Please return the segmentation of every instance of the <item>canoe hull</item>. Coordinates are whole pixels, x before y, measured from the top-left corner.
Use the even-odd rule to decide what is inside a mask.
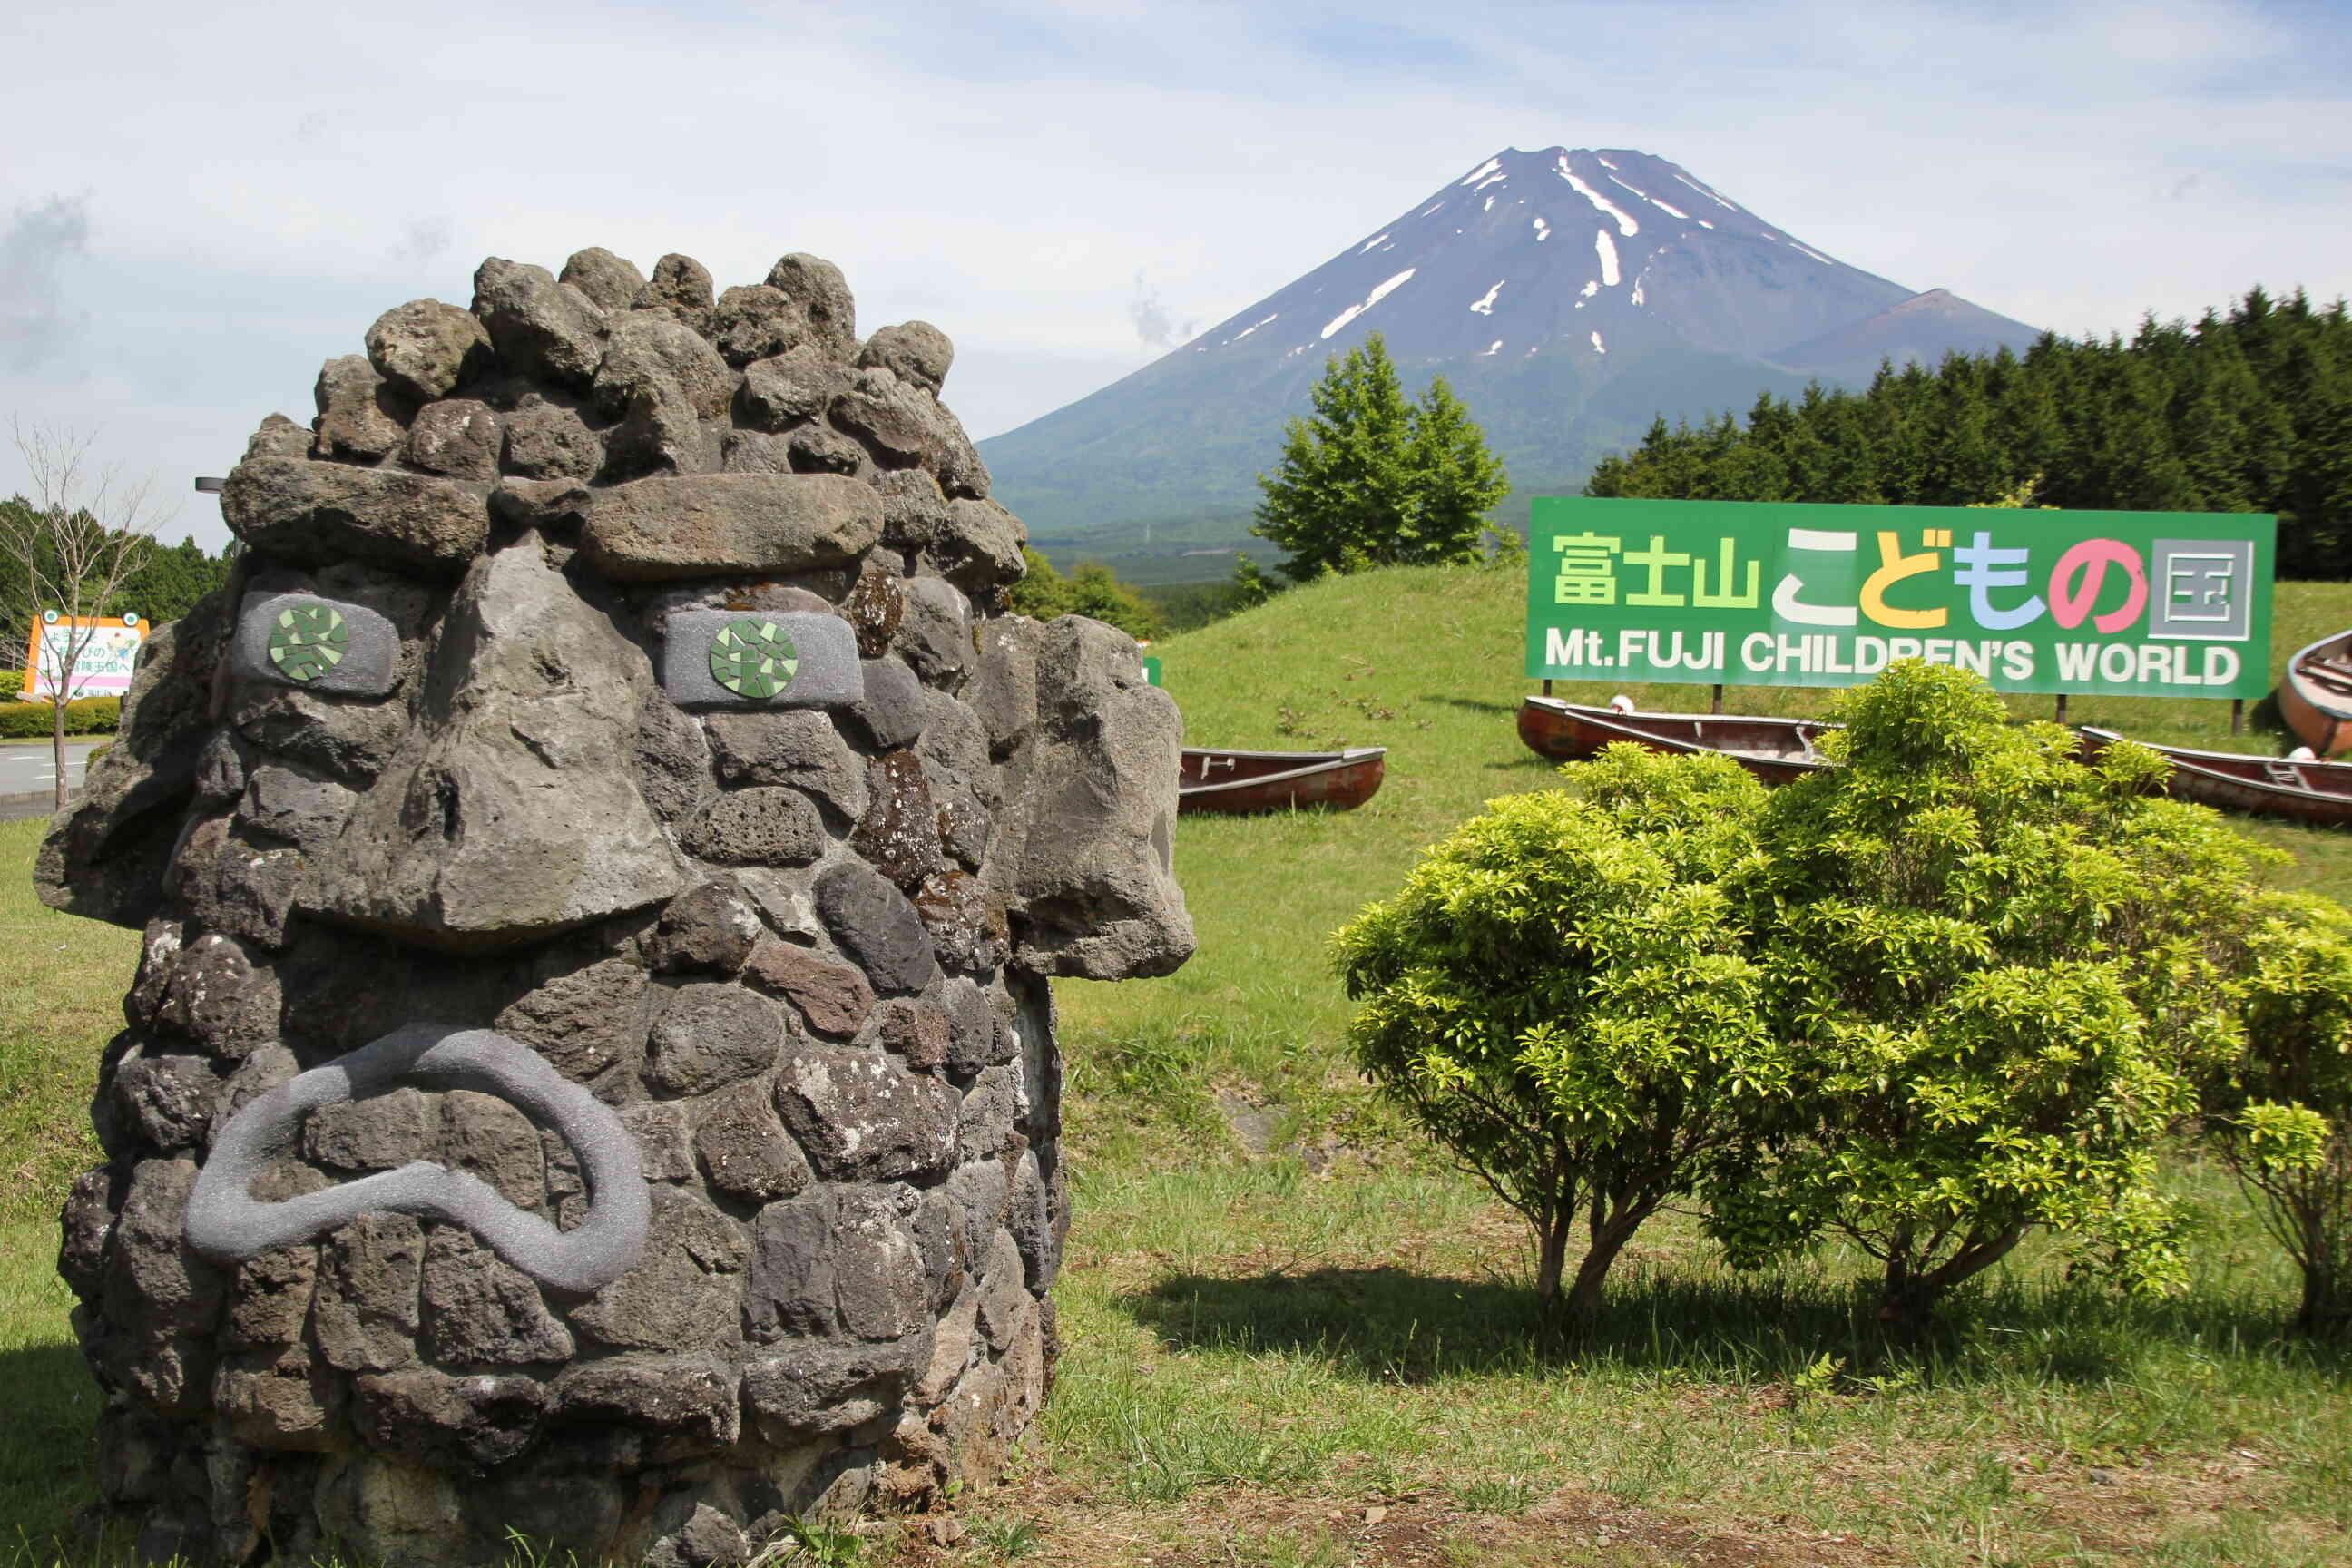
[[[2260,816],[2322,826],[2352,826],[2352,763],[2304,762],[2237,753],[2214,752],[2142,742],[2174,763],[2166,791],[2171,796],[2236,813]],[[2084,738],[2086,759],[2106,744],[2124,738],[2117,733],[2085,726],[2077,731]]]
[[[1522,742],[1539,755],[1561,761],[1588,761],[1611,742],[1630,742],[1667,754],[1725,754],[1766,784],[1780,784],[1823,771],[1832,765],[1812,753],[1811,739],[1832,726],[1820,721],[1740,716],[1622,712],[1539,697],[1524,699],[1517,721]]]
[[[2275,691],[2282,718],[2293,732],[2322,757],[2334,757],[2352,751],[2352,693],[2331,691],[2323,681],[2322,673],[2307,673],[2305,667],[2325,660],[2352,658],[2352,630],[2323,638],[2301,649],[2288,661],[2287,672]]]
[[[1358,748],[1340,752],[1269,752],[1185,747],[1180,761],[1179,813],[1244,814],[1318,807],[1342,811],[1361,805],[1377,793],[1384,778],[1385,748]]]

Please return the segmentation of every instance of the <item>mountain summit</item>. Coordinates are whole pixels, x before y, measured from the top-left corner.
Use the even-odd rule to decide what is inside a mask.
[[[1381,331],[1410,392],[1442,373],[1465,399],[1524,495],[1578,484],[1593,460],[1636,439],[1653,418],[1746,409],[1760,390],[1793,396],[1810,381],[1865,383],[1882,355],[1935,363],[1945,351],[2027,347],[2039,332],[1937,289],[1924,295],[1841,262],[1781,230],[1674,163],[1639,151],[1499,152],[1305,275],[1120,381],[981,446],[1000,496],[1045,540],[1133,523],[1177,524],[1190,537],[1233,537],[1259,498],[1252,479],[1277,463],[1285,419],[1304,413],[1327,361]]]

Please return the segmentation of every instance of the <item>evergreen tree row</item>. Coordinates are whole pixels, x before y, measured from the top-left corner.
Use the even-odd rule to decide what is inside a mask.
[[[2304,579],[2352,579],[2352,321],[2344,300],[2315,308],[2300,289],[2282,303],[2255,288],[2224,317],[2209,310],[2196,324],[2145,320],[2132,338],[2070,340],[2047,333],[2024,354],[1948,355],[1937,369],[1884,365],[1865,393],[1809,389],[1798,403],[1762,395],[1742,424],[1727,414],[1696,426],[1657,420],[1636,452],[1602,460],[1584,491],[1595,497],[1957,506],[1994,500],[2039,478],[2037,502],[2067,509],[2275,513],[2279,519],[2278,575]]]

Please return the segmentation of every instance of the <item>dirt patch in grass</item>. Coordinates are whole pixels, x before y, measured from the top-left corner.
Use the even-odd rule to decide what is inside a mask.
[[[1142,1510],[1099,1504],[1043,1472],[964,1500],[955,1511],[898,1521],[890,1527],[890,1561],[911,1565],[1017,1561],[1074,1568],[1149,1564],[1152,1568],[1398,1568],[1426,1564],[1534,1568],[1591,1563],[1621,1568],[1671,1563],[1703,1568],[1771,1568],[1867,1559],[1823,1555],[1817,1548],[1835,1542],[1797,1542],[1784,1530],[1750,1534],[1716,1531],[1589,1492],[1562,1492],[1505,1513],[1469,1508],[1449,1494],[1414,1494],[1370,1504],[1351,1497],[1225,1492],[1174,1508]],[[1012,1558],[990,1546],[989,1526],[1004,1520],[1034,1520],[1037,1530],[1027,1548]]]
[[[1482,1484],[1458,1486],[1368,1500],[1340,1488],[1282,1493],[1237,1489],[1202,1493],[1175,1506],[1138,1508],[1098,1497],[1039,1464],[936,1513],[869,1524],[879,1560],[893,1564],[985,1564],[1015,1561],[1066,1568],[1147,1565],[1150,1568],[1559,1568],[1687,1565],[1691,1568],[1884,1568],[1885,1564],[2053,1563],[2321,1563],[2345,1561],[2343,1533],[2272,1513],[2256,1461],[2098,1480],[2089,1473],[2039,1478],[2039,1507],[2011,1512],[1973,1533],[1963,1528],[1909,1539],[1815,1528],[1797,1515],[1744,1518],[1719,1507],[1645,1508],[1600,1491],[1571,1488],[1539,1496]]]

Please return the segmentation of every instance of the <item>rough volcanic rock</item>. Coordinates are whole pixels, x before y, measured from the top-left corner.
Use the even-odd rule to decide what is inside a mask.
[[[690,258],[665,256],[650,278],[593,247],[550,273],[495,258],[479,269],[472,312],[422,300],[388,311],[320,380],[318,428],[265,420],[227,483],[224,511],[247,546],[231,586],[149,637],[115,744],[44,845],[35,878],[45,900],[142,931],[121,1031],[100,1059],[91,1121],[107,1160],[67,1194],[58,1262],[103,1398],[97,1418],[101,1505],[150,1556],[250,1562],[267,1551],[402,1563],[500,1563],[515,1530],[579,1559],[700,1568],[750,1559],[782,1514],[926,1501],[998,1469],[1051,1384],[1053,1281],[1070,1215],[1058,1151],[1061,1067],[1045,973],[1161,973],[1190,946],[1167,858],[1175,715],[1108,628],[1007,616],[1023,538],[939,392],[952,350],[919,321],[856,340],[853,300],[836,268],[801,254],[723,295]]]
[[[732,572],[792,573],[854,562],[879,536],[880,505],[871,489],[840,475],[713,474],[643,479],[600,493],[583,541],[589,556],[606,575],[622,580],[677,578]]]
[[[494,258],[485,261],[476,273],[473,311],[481,320],[502,363],[510,371],[561,385],[585,386],[593,376],[602,357],[607,325],[606,314],[584,294],[560,283],[542,268]]]
[[[840,269],[832,263],[804,253],[792,253],[775,262],[765,282],[793,300],[805,314],[814,342],[830,357],[846,363],[852,358],[857,347],[853,296]]]
[[[633,264],[604,247],[591,247],[574,253],[567,260],[558,280],[575,289],[609,315],[632,310],[647,282]]]
[[[233,531],[250,547],[285,561],[323,565],[354,552],[400,567],[438,575],[456,575],[479,553],[488,538],[487,486],[390,469],[366,469],[338,464],[270,458],[241,463],[230,473],[221,496],[224,515]]]
[[[491,358],[490,335],[472,312],[427,298],[408,302],[381,315],[366,332],[367,359],[378,374],[413,401],[425,404],[444,397],[484,369]]]
[[[400,449],[406,437],[405,421],[413,405],[362,355],[350,355],[325,362],[313,390],[320,420],[312,456],[341,462],[374,463]]]
[[[953,346],[946,334],[927,321],[916,321],[878,329],[859,351],[856,363],[859,367],[878,366],[891,370],[900,381],[938,397],[953,358]]]
[[[1049,804],[1032,803],[1033,820],[1050,822],[1050,831],[1030,830],[1016,884],[1021,929],[1015,957],[1034,973],[1097,976],[1168,973],[1191,954],[1191,926],[1171,870],[1181,718],[1167,693],[1145,683],[1132,638],[1102,623],[1068,616],[1045,627],[1038,652],[1041,733],[1035,743],[1040,772],[1070,781]]]
[[[663,1093],[696,1096],[765,1072],[774,1065],[784,1034],[784,1020],[775,1004],[751,992],[723,983],[697,983],[679,988],[652,1028],[646,1073],[647,1083]]]
[[[709,342],[690,327],[658,311],[625,314],[616,321],[602,363],[594,374],[594,395],[600,405],[614,415],[625,411],[633,396],[675,390],[697,417],[722,417],[733,397],[737,378]]]
[[[908,994],[923,990],[934,973],[929,940],[919,916],[907,898],[880,873],[859,860],[843,860],[821,875],[816,887],[817,907],[835,939],[883,994]]]
[[[952,1089],[937,1078],[913,1071],[897,1059],[876,1052],[810,1047],[793,1052],[781,1068],[774,1095],[779,1114],[809,1155],[819,1173],[830,1180],[881,1181],[930,1173],[943,1168],[952,1154],[956,1098]]]
[[[486,404],[473,399],[456,398],[430,402],[418,411],[408,431],[403,456],[410,467],[453,478],[479,480],[496,480],[504,447],[504,432],[499,415]]]
[[[331,854],[310,864],[307,904],[450,947],[504,945],[660,900],[684,886],[682,870],[636,787],[629,763],[651,674],[646,657],[548,563],[536,540],[527,538],[481,561],[457,596],[441,637],[463,639],[463,663],[446,654],[454,689],[353,815]]]
[[[661,258],[646,285],[640,291],[635,301],[636,309],[668,309],[679,321],[701,332],[707,330],[715,301],[713,280],[708,269],[693,258],[673,253]]]

